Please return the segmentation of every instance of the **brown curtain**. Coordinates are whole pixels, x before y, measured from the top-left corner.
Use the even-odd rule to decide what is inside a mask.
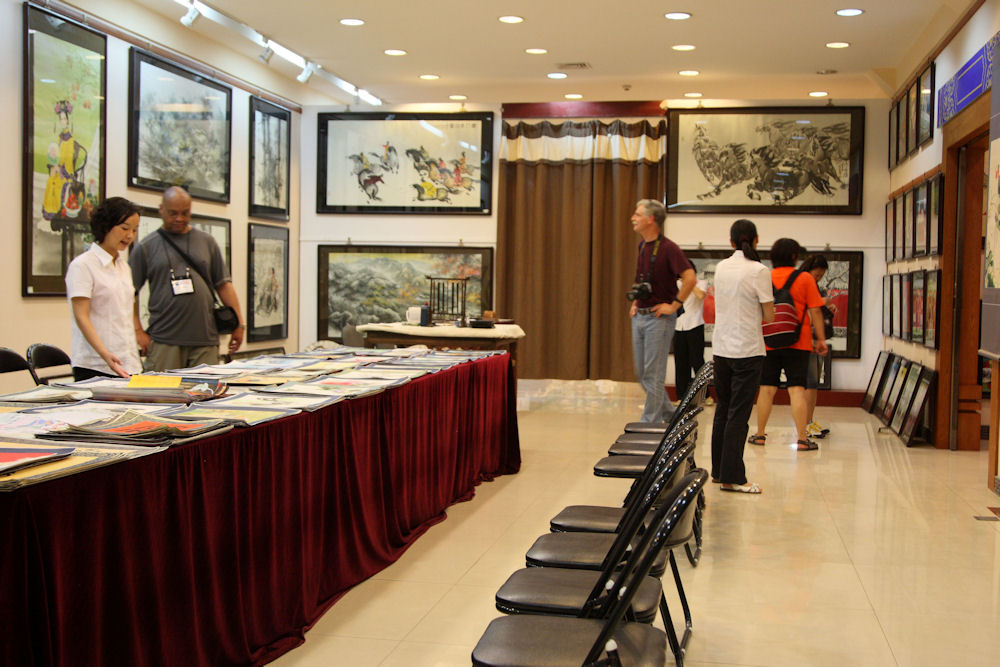
[[[528,378],[633,380],[630,327],[624,295],[633,279],[638,240],[628,222],[637,200],[644,198],[664,200],[666,177],[666,124],[664,120],[650,121],[504,123],[500,165],[497,268],[497,306],[500,317],[513,317],[527,334],[518,351],[519,377]]]

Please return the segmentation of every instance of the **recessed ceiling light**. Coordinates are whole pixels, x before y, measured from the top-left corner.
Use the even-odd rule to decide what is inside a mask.
[[[399,49],[384,49],[384,54],[391,56],[403,56],[407,54],[407,51]]]
[[[571,100],[575,100],[582,99],[583,95],[582,94],[574,93],[569,93],[564,95],[565,98]]]
[[[683,94],[685,95],[683,96],[690,98],[700,98],[702,97],[702,93],[698,92],[688,92]]]
[[[547,74],[547,77],[551,79],[565,79],[568,75],[564,73],[560,72],[552,72]]]
[[[439,75],[433,74],[422,74],[418,76],[420,77],[418,78],[425,80],[436,80],[440,78]]]
[[[681,76],[697,76],[701,73],[697,70],[682,70],[678,72]]]
[[[354,27],[364,25],[365,21],[360,19],[354,18],[344,18],[339,21],[342,25]]]
[[[825,97],[829,94],[825,91],[813,91],[809,93],[809,97],[813,97],[818,98]]]
[[[847,48],[851,45],[847,42],[830,42],[826,44],[826,48],[836,49],[840,49]]]
[[[497,19],[501,22],[508,24],[517,24],[522,22],[525,20],[519,16],[507,15],[509,16],[502,16]]]
[[[674,51],[692,51],[696,48],[694,45],[686,44],[678,44],[671,47]]]
[[[463,95],[457,94],[455,95],[451,95],[450,94],[449,99],[455,101],[464,101],[468,99],[466,95]]]
[[[528,54],[535,55],[542,55],[548,53],[547,49],[541,48],[529,48],[524,51]]]
[[[664,15],[668,20],[685,20],[690,19],[692,15],[687,12],[676,11],[674,12],[669,12]]]
[[[860,15],[863,13],[863,10],[854,8],[847,8],[843,9],[840,9],[835,12],[838,15],[844,17],[852,17]]]
[[[825,69],[821,70],[818,70],[816,73],[819,75],[832,75],[837,73],[837,70],[833,69]]]

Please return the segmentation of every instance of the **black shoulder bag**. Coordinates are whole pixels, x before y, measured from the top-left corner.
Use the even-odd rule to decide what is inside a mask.
[[[160,235],[202,278],[212,292],[214,303],[213,315],[218,332],[222,334],[231,334],[239,325],[238,313],[232,307],[222,303],[209,277],[202,273],[200,264],[196,262],[186,253],[177,246],[162,229],[156,230]]]

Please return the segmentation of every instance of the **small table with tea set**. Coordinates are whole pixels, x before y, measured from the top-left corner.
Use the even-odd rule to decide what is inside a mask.
[[[375,347],[381,344],[401,345],[405,346],[422,344],[434,348],[449,348],[507,350],[511,356],[511,364],[516,373],[516,351],[518,341],[525,336],[525,332],[517,324],[497,324],[491,328],[458,327],[451,323],[447,324],[439,323],[429,326],[404,323],[372,323],[357,326],[357,331],[365,335],[365,347]]]

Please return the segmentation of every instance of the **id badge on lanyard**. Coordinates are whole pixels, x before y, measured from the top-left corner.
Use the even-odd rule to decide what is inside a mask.
[[[184,278],[176,278],[173,269],[170,270],[170,281],[173,294],[175,296],[192,293],[194,292],[193,281],[192,281],[189,268],[188,267]]]

